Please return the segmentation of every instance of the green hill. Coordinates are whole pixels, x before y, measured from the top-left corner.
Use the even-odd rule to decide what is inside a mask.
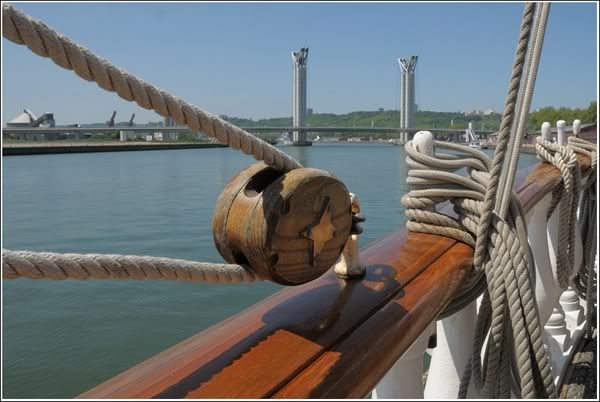
[[[358,111],[345,114],[319,113],[309,113],[307,120],[308,126],[331,127],[335,126],[342,127],[399,127],[399,110],[384,110],[380,109],[377,111]],[[415,128],[445,128],[466,129],[469,122],[473,122],[474,130],[498,130],[502,114],[496,113],[489,115],[471,115],[467,116],[459,112],[416,111],[415,116]],[[530,129],[538,129],[544,121],[549,121],[554,125],[557,120],[563,119],[570,125],[574,119],[579,119],[584,123],[591,123],[597,120],[595,100],[585,109],[561,107],[560,108],[546,107],[539,109],[531,114],[529,122]],[[226,116],[220,116],[235,125],[246,127],[283,127],[292,125],[292,117],[281,117],[255,120]]]
[[[320,113],[312,113],[307,116],[307,122],[308,126],[331,127],[395,127],[399,127],[399,111],[395,110],[359,111],[344,114]],[[432,128],[454,128],[465,129],[470,121],[474,123],[475,128],[489,130],[498,128],[500,120],[500,114],[485,116],[466,116],[462,113],[451,112],[417,111],[415,115],[415,127]],[[254,120],[227,116],[220,116],[235,125],[247,127],[273,127],[292,126],[292,117],[284,117]]]

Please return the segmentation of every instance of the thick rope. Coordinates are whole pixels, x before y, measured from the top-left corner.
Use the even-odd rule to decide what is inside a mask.
[[[255,159],[262,161],[278,170],[287,171],[303,167],[298,162],[283,152],[255,136],[229,123],[218,117],[203,111],[197,107],[153,85],[142,80],[94,54],[42,22],[30,17],[5,2],[2,9],[3,36],[14,43],[24,45],[37,55],[51,59],[57,65],[65,69],[74,71],[78,76],[88,81],[94,81],[102,88],[110,92],[115,92],[123,99],[137,103],[140,107],[155,111],[163,117],[170,117],[179,124],[186,125],[195,132],[202,132],[235,149],[241,149],[244,153],[253,155]]]
[[[142,280],[147,279],[204,282],[213,284],[220,283],[234,283],[251,282],[262,280],[248,267],[232,264],[223,264],[199,262],[161,257],[122,255],[94,254],[66,254],[46,252],[20,251],[13,251],[2,249],[2,279],[15,279],[21,277],[32,279],[50,279],[57,280],[74,279],[78,280],[95,279],[127,279]]]
[[[588,156],[591,161],[591,167],[586,171],[581,183],[581,197],[579,205],[580,226],[584,252],[583,253],[583,262],[574,280],[575,287],[581,297],[586,299],[586,321],[590,323],[594,310],[594,305],[596,301],[597,285],[596,273],[594,267],[596,257],[597,221],[596,223],[597,209],[597,145],[576,137],[568,137],[568,146],[575,152]]]
[[[401,201],[408,219],[407,228],[412,231],[447,236],[475,247],[477,228],[480,218],[492,161],[488,156],[467,146],[437,141],[433,142],[437,152],[431,157],[419,152],[415,147],[413,142],[409,141],[405,146],[407,167],[409,168],[407,182],[412,189],[403,196]],[[459,292],[446,308],[441,316],[448,316],[461,309],[479,295],[485,287],[485,281],[482,269],[476,265]],[[435,210],[434,205],[451,200],[458,217],[455,218]],[[448,149],[455,154],[440,153],[437,149]],[[465,168],[467,172],[467,177],[455,173]]]
[[[465,285],[443,314],[449,315],[471,302],[483,292],[483,301],[477,319],[472,356],[462,379],[459,396],[466,397],[469,384],[473,384],[483,398],[499,397],[508,398],[511,394],[512,373],[523,398],[556,397],[550,364],[542,340],[533,282],[535,276],[532,256],[528,246],[524,213],[512,189],[514,175],[521,139],[515,137],[524,132],[538,64],[548,9],[543,8],[534,23],[535,4],[527,3],[525,8],[496,151],[493,161],[481,153],[466,147],[435,142],[436,148],[447,148],[459,153],[455,155],[435,153],[434,157],[428,157],[416,151],[411,142],[405,146],[408,156],[410,192],[402,199],[409,218],[407,227],[412,230],[449,236],[475,247],[474,268]],[[435,204],[450,200],[458,217],[451,217],[435,210]],[[481,363],[484,341],[489,333],[488,344]],[[461,176],[456,172],[466,167],[467,177]],[[523,75],[528,49],[530,56],[527,60],[527,74]],[[524,88],[520,93],[522,76],[526,82]]]
[[[529,2],[525,7],[520,38],[503,119],[508,116],[513,116],[515,104],[519,104],[517,122],[511,121],[512,132],[500,129],[498,145],[510,142],[507,155],[497,149],[494,158],[478,231],[475,259],[482,258],[488,286],[484,299],[490,297],[491,312],[480,309],[477,320],[478,324],[490,322],[488,346],[484,356],[485,367],[479,371],[482,342],[475,342],[469,367],[464,371],[472,374],[463,376],[459,395],[465,398],[471,379],[483,397],[511,397],[508,385],[508,365],[512,366],[518,382],[522,398],[557,397],[548,357],[542,341],[542,330],[536,303],[533,283],[535,276],[533,260],[528,246],[524,214],[512,190],[512,186],[523,133],[526,127],[549,9],[549,3],[541,4],[533,24],[535,6]],[[519,91],[520,85],[512,87],[516,79],[515,71],[522,73],[526,46],[524,42],[531,46],[525,77],[525,85],[520,98],[512,96],[513,91]],[[512,342],[507,342],[510,338],[509,331],[504,324],[510,320],[512,329]],[[484,339],[487,331],[475,332],[475,339]],[[477,330],[485,329],[485,325],[476,325]]]
[[[559,204],[559,229],[558,248],[556,256],[556,272],[559,285],[565,291],[569,285],[569,281],[575,270],[575,232],[580,189],[579,168],[576,154],[571,147],[558,145],[538,136],[536,140],[536,151],[538,156],[542,161],[552,164],[561,171],[562,183],[553,191],[552,200],[547,216],[549,218]]]
[[[73,71],[84,80],[96,82],[100,87],[110,92],[116,92],[121,98],[135,102],[143,108],[153,110],[162,116],[172,118],[176,122],[187,126],[195,132],[203,132],[222,143],[251,155],[278,170],[287,171],[303,167],[297,161],[259,138],[164,91],[155,86],[140,79],[105,60],[39,21],[34,19],[5,3],[3,7],[3,36],[15,43],[25,45],[37,55],[49,58],[60,67]],[[59,279],[164,279],[218,283],[252,282],[258,279],[249,267],[229,264],[215,264],[157,257],[124,256],[116,255],[39,253],[27,251],[15,251],[3,250],[3,279],[13,279],[17,277]]]

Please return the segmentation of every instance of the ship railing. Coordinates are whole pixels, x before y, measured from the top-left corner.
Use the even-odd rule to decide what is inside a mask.
[[[371,244],[361,251],[361,259],[367,266],[367,275],[361,280],[342,280],[330,271],[319,278],[302,286],[286,288],[247,309],[172,347],[82,394],[82,398],[362,398],[456,398],[461,375],[469,356],[477,306],[476,302],[448,318],[437,320],[438,316],[459,288],[472,264],[473,250],[467,245],[445,237],[407,232],[403,228]],[[554,188],[562,183],[559,170],[549,164],[539,163],[519,172],[514,188],[526,212],[529,240],[536,264],[536,295],[541,318],[545,326],[544,340],[552,359],[552,366],[556,382],[561,382],[567,362],[582,333],[585,303],[572,288],[562,292],[556,282],[555,271],[558,230],[558,218],[556,213],[548,220],[546,216]],[[580,168],[584,171],[590,167],[590,158],[579,155]],[[576,263],[582,259],[582,244],[577,237]],[[425,380],[424,363],[425,356],[432,356]]]

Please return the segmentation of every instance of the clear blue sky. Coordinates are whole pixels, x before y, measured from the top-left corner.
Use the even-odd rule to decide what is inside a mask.
[[[292,65],[290,51],[309,46],[309,106],[317,112],[343,113],[357,110],[398,109],[398,58],[418,53],[417,100],[420,110],[451,111],[492,108],[501,111],[512,63],[523,3],[468,4],[404,3],[237,4],[233,3],[141,4],[132,3],[64,4],[13,3],[17,8],[39,19],[117,65],[215,114],[254,118],[291,116]],[[19,46],[3,38],[3,121],[7,122],[27,107],[37,113],[54,112],[58,123],[106,121],[113,109],[118,111],[117,121],[127,120],[134,111],[138,123],[159,120],[159,116],[109,93]],[[593,3],[554,3],[552,8],[532,107],[555,106],[585,107],[597,96],[597,6]]]

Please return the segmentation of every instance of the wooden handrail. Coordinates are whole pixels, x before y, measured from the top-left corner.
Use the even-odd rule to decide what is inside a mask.
[[[270,398],[329,398],[362,397],[367,394],[424,330],[430,325],[456,292],[472,264],[472,248],[448,238],[399,230],[370,245],[361,251],[361,258],[367,266],[367,275],[363,280],[343,281],[331,271],[306,285],[286,288],[236,315],[174,346],[84,393],[78,398]],[[559,170],[547,164],[538,164],[520,172],[516,180],[515,189],[526,211],[561,182]],[[580,162],[582,169],[589,167],[589,158],[581,157]]]

